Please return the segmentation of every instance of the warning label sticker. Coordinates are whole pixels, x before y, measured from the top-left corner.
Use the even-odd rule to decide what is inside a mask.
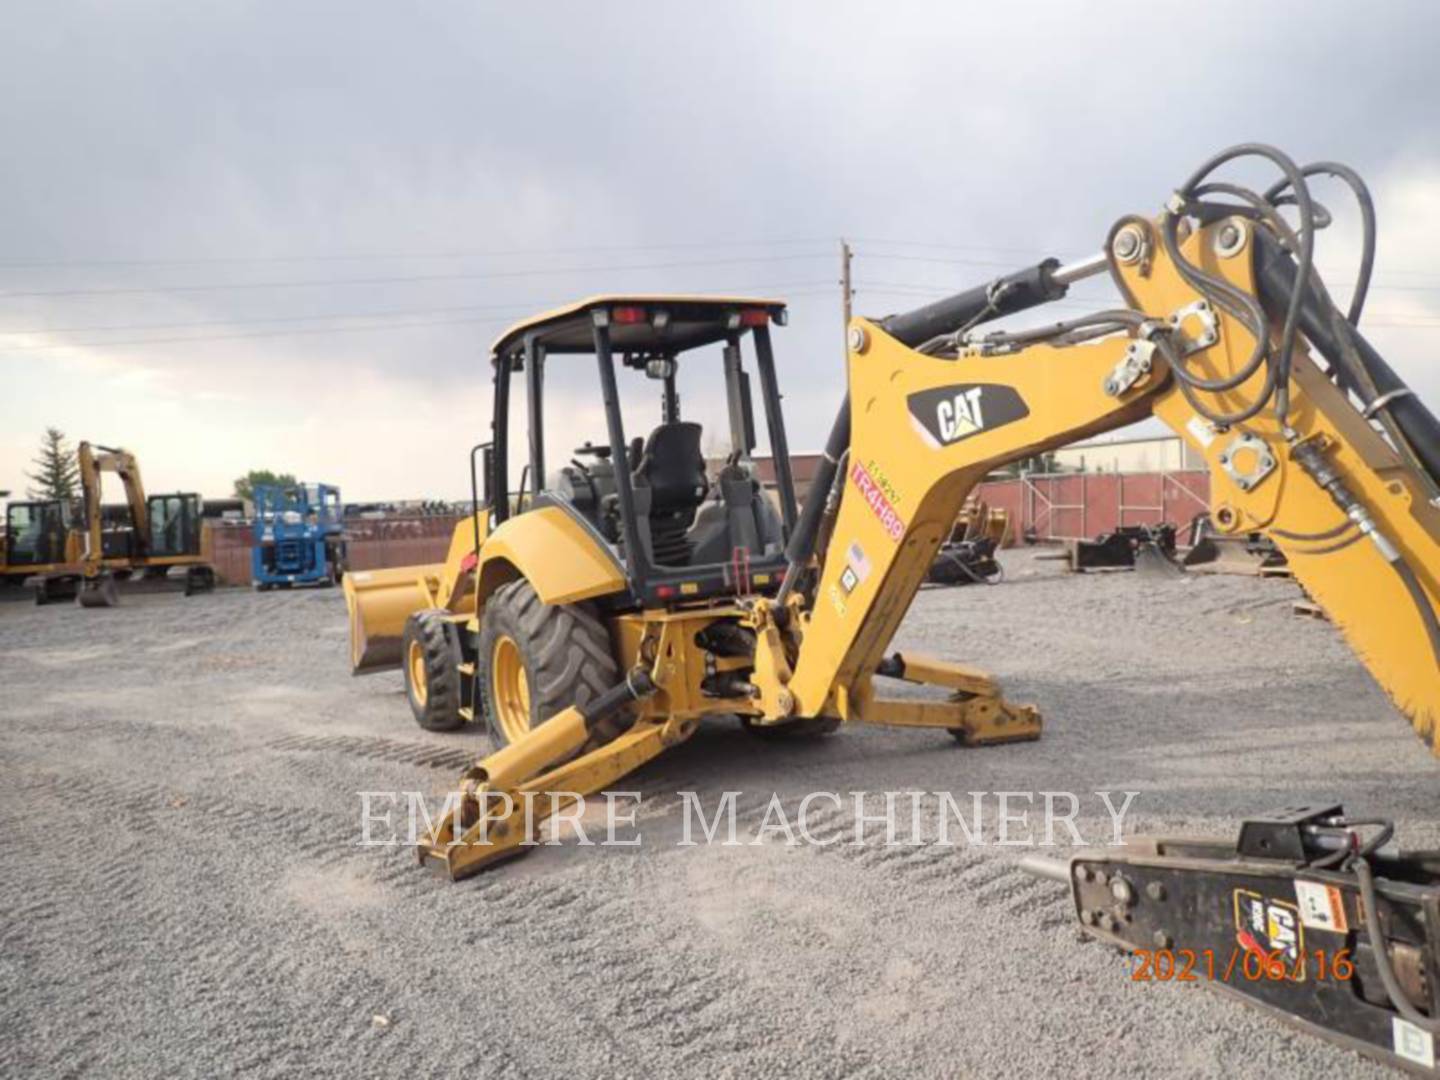
[[[1295,889],[1301,921],[1304,927],[1342,933],[1348,932],[1348,925],[1341,889],[1321,883],[1296,880]]]

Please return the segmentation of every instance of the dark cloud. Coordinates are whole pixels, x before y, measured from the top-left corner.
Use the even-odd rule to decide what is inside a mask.
[[[1440,181],[1432,73],[1440,10],[1432,3],[1027,4],[473,4],[11,3],[0,59],[12,90],[0,99],[8,167],[0,171],[0,261],[86,264],[0,267],[0,293],[312,280],[314,287],[0,299],[0,330],[234,322],[228,333],[274,335],[103,349],[83,356],[14,346],[226,333],[226,327],[0,338],[0,365],[25,368],[24,394],[1,412],[10,458],[50,416],[76,427],[105,423],[108,437],[142,441],[119,408],[146,389],[166,400],[174,444],[202,445],[186,464],[213,486],[257,455],[256,438],[278,439],[363,494],[382,494],[424,469],[446,493],[464,489],[461,449],[484,427],[484,345],[507,318],[597,290],[748,290],[794,294],[795,323],[781,335],[797,446],[817,444],[839,393],[835,237],[856,236],[860,310],[882,312],[920,302],[917,290],[959,287],[1047,254],[1089,252],[1118,213],[1152,209],[1200,158],[1231,141],[1265,138],[1305,158],[1340,157],[1377,179]],[[343,334],[277,333],[334,324],[318,315],[413,311],[411,327]],[[366,434],[382,424],[413,456],[402,472]],[[419,410],[465,395],[467,414],[438,425]],[[894,241],[957,245],[951,265],[912,261],[927,252]],[[770,260],[645,270],[640,266],[750,256]],[[486,258],[389,258],[425,252],[506,252]],[[1393,246],[1415,269],[1426,270],[1431,249]],[[332,280],[442,276],[466,278],[337,285]],[[106,265],[103,260],[199,260]]]

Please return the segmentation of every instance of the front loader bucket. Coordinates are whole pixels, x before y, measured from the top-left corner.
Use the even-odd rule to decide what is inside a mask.
[[[400,666],[402,636],[406,620],[414,612],[436,606],[429,583],[438,579],[444,565],[437,564],[368,571],[351,571],[344,576],[342,584],[348,612],[352,674],[358,675],[394,669]]]

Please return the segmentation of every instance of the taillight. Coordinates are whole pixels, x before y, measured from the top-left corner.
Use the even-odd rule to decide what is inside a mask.
[[[613,323],[622,325],[643,323],[646,318],[646,313],[644,308],[636,306],[622,306],[612,309],[611,316]]]
[[[766,325],[769,320],[768,312],[764,309],[747,309],[742,311],[741,316],[741,325],[747,327],[753,327]]]

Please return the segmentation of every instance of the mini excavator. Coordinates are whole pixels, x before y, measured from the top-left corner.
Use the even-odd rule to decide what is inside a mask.
[[[67,508],[62,501],[12,503],[7,507],[6,530],[10,537],[7,568],[36,578],[35,595],[40,605],[74,597],[83,608],[113,607],[120,600],[117,582],[138,573],[149,579],[165,578],[174,566],[185,570],[184,592],[187,596],[214,588],[210,530],[204,525],[202,499],[196,493],[146,494],[136,456],[128,450],[82,441],[76,451],[81,492],[78,521],[67,526]],[[102,481],[107,472],[119,477],[126,498],[123,513],[115,514],[103,503]]]
[[[470,768],[417,855],[457,879],[516,853],[568,794],[597,792],[693,734],[702,716],[730,713],[759,735],[820,735],[845,722],[943,729],[970,746],[1038,738],[1039,712],[1006,700],[992,678],[965,665],[886,649],[970,492],[991,469],[1154,416],[1204,458],[1211,475],[1211,521],[1219,534],[1268,536],[1423,742],[1439,752],[1440,678],[1440,424],[1359,330],[1374,254],[1374,205],[1360,176],[1334,161],[1300,166],[1274,147],[1245,143],[1208,159],[1150,216],[1122,216],[1094,257],[1066,264],[1052,258],[907,313],[849,322],[846,395],[802,508],[794,493],[770,330],[786,321],[783,302],[739,297],[597,296],[517,324],[495,342],[493,440],[471,452],[475,512],[457,526],[445,564],[348,575],[352,662],[356,673],[401,667],[416,720],[431,730],[487,722],[499,748]],[[1174,944],[1243,929],[1267,955],[1312,901],[1294,895],[1306,881],[1323,884],[1332,919],[1369,949],[1362,974],[1302,1014],[1295,997],[1271,989],[1267,1003],[1319,1029],[1416,1067],[1432,1067],[1439,969],[1440,865],[1424,859],[1386,859],[1360,823],[1333,808],[1287,816],[1265,848],[1170,847],[1153,874],[1124,851],[1068,864],[1082,925],[1134,948],[1141,928]],[[542,427],[545,369],[580,354],[597,365],[608,438],[579,447],[571,464],[547,475]],[[1315,267],[1316,235],[1331,219],[1309,189],[1314,176],[1338,177],[1356,194],[1366,231],[1361,270],[1347,311],[1333,301]],[[681,419],[675,372],[707,345],[719,345],[734,452],[712,479],[700,450],[701,426]],[[1115,283],[1124,305],[1032,329],[995,329],[991,322],[1061,299],[1073,283],[1100,275]],[[644,440],[626,441],[616,367],[660,383],[661,422]],[[747,460],[756,442],[746,347],[752,352],[776,468],[774,503],[761,491]],[[508,493],[511,387],[525,378],[530,451],[519,493]],[[1227,165],[1255,158],[1274,168],[1279,179],[1262,193],[1221,177]],[[1183,918],[1144,922],[1152,888],[1184,900]],[[924,698],[888,696],[880,679],[920,683],[940,691]],[[1312,992],[1337,975],[1332,965],[1288,982]],[[1362,1005],[1376,1015],[1351,1025]]]

